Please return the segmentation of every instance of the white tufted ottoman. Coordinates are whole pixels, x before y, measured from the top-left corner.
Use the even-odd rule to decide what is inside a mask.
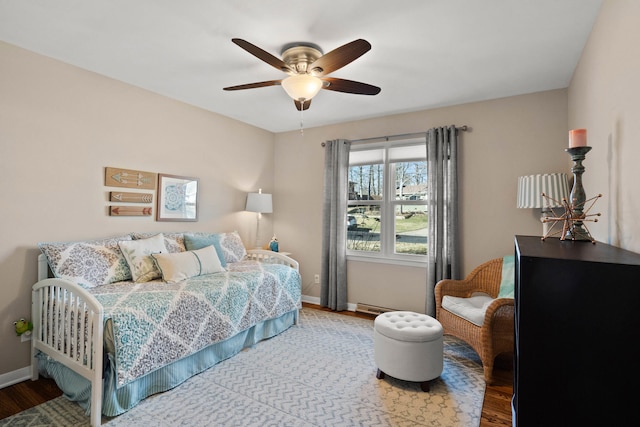
[[[415,382],[421,382],[422,391],[429,391],[429,381],[441,376],[443,368],[443,329],[441,324],[435,319],[427,315],[408,311],[396,311],[381,314],[376,317],[374,323],[374,358],[378,369],[376,377],[383,380],[385,374],[398,379]]]

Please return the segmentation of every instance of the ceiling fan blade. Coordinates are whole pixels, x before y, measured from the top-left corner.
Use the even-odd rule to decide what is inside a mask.
[[[354,94],[369,95],[377,95],[381,90],[379,87],[360,82],[337,78],[330,78],[329,77],[320,79],[324,82],[322,89]]]
[[[330,73],[339,69],[353,61],[371,49],[371,44],[365,40],[361,39],[358,39],[354,41],[337,48],[325,54],[312,63],[308,68],[315,75],[319,77]]]
[[[300,101],[296,100],[294,100],[294,104],[295,104],[297,110],[300,111],[306,110],[310,107],[311,101],[311,99],[307,100],[302,103]]]
[[[271,65],[277,69],[287,73],[294,72],[287,64],[280,59],[258,47],[242,39],[237,38],[233,38],[232,42],[239,46],[259,59]]]
[[[248,89],[264,87],[279,85],[281,84],[281,80],[271,80],[267,81],[245,84],[228,87],[223,88],[223,90],[230,91]]]

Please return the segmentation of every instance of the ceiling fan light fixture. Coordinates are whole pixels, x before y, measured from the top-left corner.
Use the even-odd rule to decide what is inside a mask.
[[[294,100],[303,102],[310,100],[319,92],[322,87],[322,80],[309,74],[294,74],[282,80],[281,85],[289,96]]]
[[[285,91],[294,101],[295,108],[301,112],[310,108],[311,100],[322,88],[335,92],[365,95],[376,95],[381,91],[379,87],[355,81],[326,76],[343,67],[358,58],[371,49],[370,43],[363,39],[358,39],[337,48],[326,54],[316,44],[304,42],[296,42],[285,45],[281,53],[282,59],[276,57],[264,50],[242,39],[233,38],[232,42],[264,62],[279,70],[289,74],[287,78],[280,80],[271,80],[227,87],[222,89],[231,91],[281,85]]]

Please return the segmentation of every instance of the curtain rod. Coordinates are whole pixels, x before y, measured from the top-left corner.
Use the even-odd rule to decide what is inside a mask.
[[[350,141],[353,144],[367,143],[377,141],[387,141],[395,139],[403,139],[417,137],[425,135],[428,132],[424,132],[410,133],[405,134],[401,134],[386,136],[367,138]],[[456,130],[465,131],[469,130],[467,125],[462,125],[464,126],[456,127]],[[325,146],[325,142],[322,142],[321,145],[323,147]]]

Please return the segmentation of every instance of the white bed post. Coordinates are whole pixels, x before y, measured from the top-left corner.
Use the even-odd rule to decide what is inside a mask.
[[[39,376],[39,371],[36,356],[37,351],[36,346],[36,340],[39,339],[41,332],[41,313],[39,309],[42,303],[40,297],[40,291],[33,290],[32,293],[32,303],[31,312],[32,310],[31,318],[33,326],[31,344],[31,380],[34,381],[38,380]]]
[[[31,345],[31,377],[32,381],[38,380],[39,376],[38,364],[36,357],[37,352],[36,345],[37,339],[41,339],[41,308],[42,306],[41,291],[32,290],[32,297],[31,318],[33,326]],[[44,254],[40,253],[38,257],[37,262],[37,277],[38,281],[48,278],[48,262]]]
[[[91,351],[91,358],[93,361],[91,384],[91,407],[90,409],[91,427],[101,427],[102,403],[103,383],[102,379],[103,369],[103,345],[94,345]],[[99,317],[99,321],[92,325],[92,333],[94,337],[103,337],[103,329],[102,312]],[[95,339],[90,341],[95,343]]]

